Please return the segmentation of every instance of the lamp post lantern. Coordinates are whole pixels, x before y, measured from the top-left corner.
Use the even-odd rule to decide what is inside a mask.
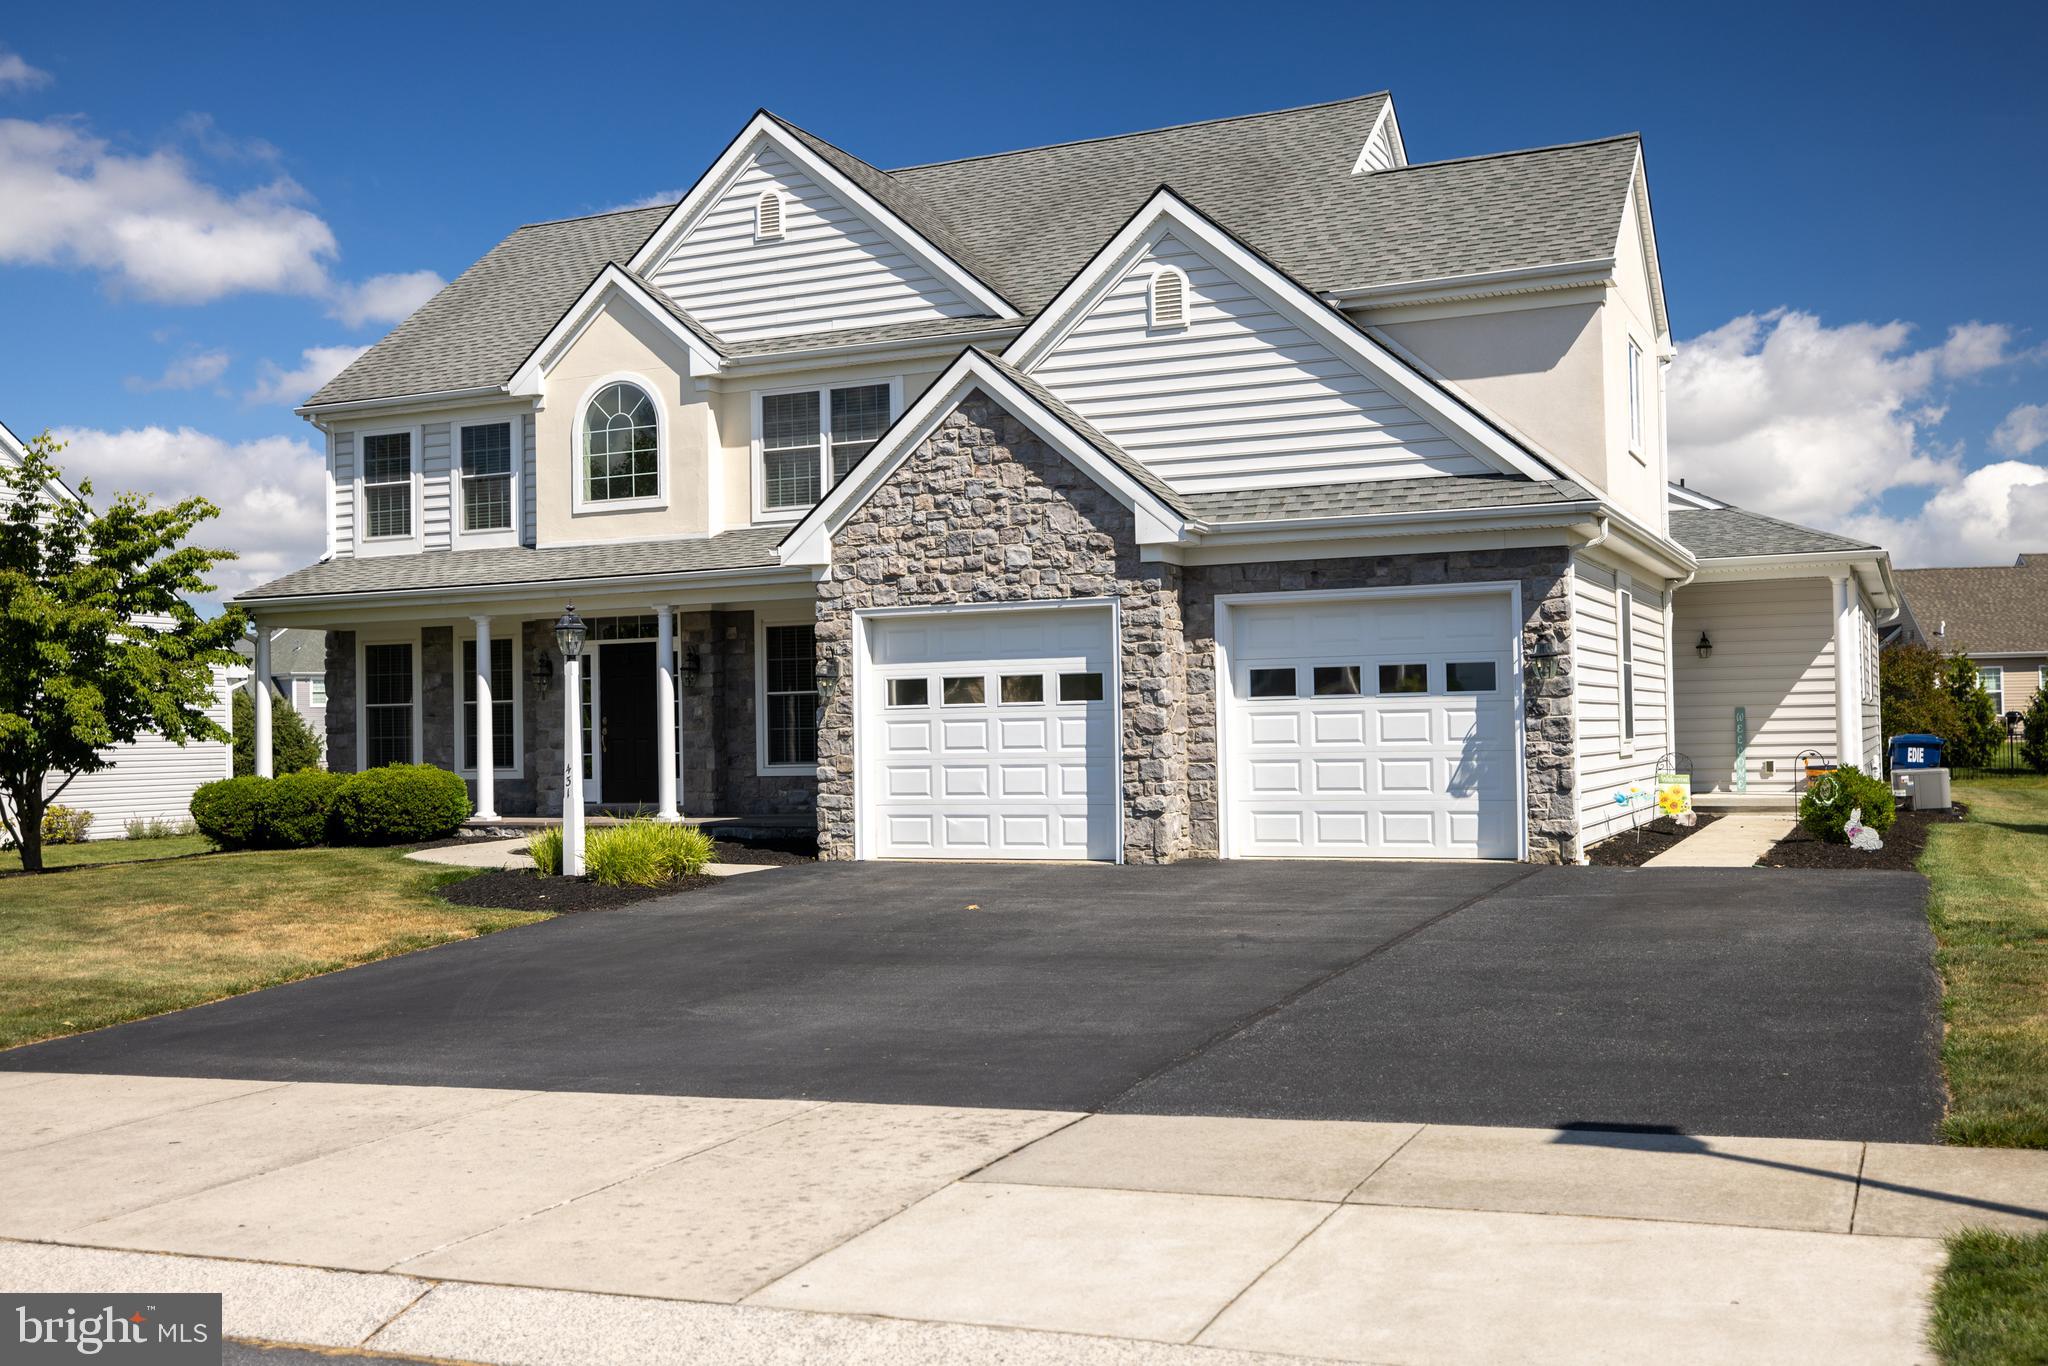
[[[570,604],[553,627],[556,641],[564,661],[564,737],[563,828],[561,875],[582,876],[585,870],[583,849],[584,839],[582,728],[581,721],[581,657],[588,628]]]

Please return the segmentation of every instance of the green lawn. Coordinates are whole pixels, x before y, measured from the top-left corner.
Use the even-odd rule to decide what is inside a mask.
[[[435,887],[470,874],[407,861],[398,850],[351,848],[208,854],[171,863],[132,861],[180,852],[183,839],[64,846],[51,852],[88,856],[118,849],[131,860],[44,875],[0,878],[0,1048],[189,1006],[404,952],[547,918],[544,914],[452,906],[432,894]]]
[[[1934,830],[1920,865],[1931,881],[1930,920],[1937,942],[1936,962],[1944,983],[1944,1063],[1952,1098],[1942,1134],[1947,1141],[1978,1146],[2048,1148],[2048,776],[1975,778],[1955,784],[1955,797],[1970,808],[1968,821]]]
[[[44,866],[49,868],[170,858],[207,852],[214,846],[202,835],[191,834],[153,839],[112,839],[65,845],[46,845],[43,850]],[[19,852],[11,849],[0,852],[0,872],[17,871],[21,866]]]
[[[1942,1360],[1952,1366],[2004,1366],[2048,1362],[2048,1233],[2022,1237],[1982,1230],[1968,1230],[1949,1238],[1949,1260],[1936,1286],[1930,1337]]]

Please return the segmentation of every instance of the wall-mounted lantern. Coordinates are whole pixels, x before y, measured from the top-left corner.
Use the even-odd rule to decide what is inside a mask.
[[[539,701],[545,702],[554,677],[554,669],[553,658],[544,652],[538,652],[534,664],[528,671],[526,680],[529,687],[535,690]]]
[[[679,674],[682,687],[687,690],[695,687],[701,674],[702,664],[700,653],[695,647],[686,646],[680,651]]]
[[[1545,636],[1538,639],[1528,652],[1529,663],[1536,680],[1548,681],[1559,676],[1563,663],[1563,652],[1554,639]]]
[[[1703,660],[1710,658],[1713,648],[1713,644],[1708,634],[1703,630],[1696,646],[1697,656]]]

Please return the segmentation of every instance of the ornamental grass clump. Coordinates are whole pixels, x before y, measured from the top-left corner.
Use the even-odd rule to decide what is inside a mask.
[[[699,873],[715,858],[712,840],[699,828],[638,818],[619,825],[589,830],[585,850],[586,873],[596,883],[617,886],[654,886],[680,877]]]
[[[559,875],[562,862],[563,836],[561,829],[557,827],[542,830],[530,837],[527,848],[539,875],[550,877]]]

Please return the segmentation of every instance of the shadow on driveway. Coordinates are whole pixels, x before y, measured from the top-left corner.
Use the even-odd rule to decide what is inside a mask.
[[[1544,869],[1495,864],[1203,862],[1156,867],[871,864],[788,867],[636,908],[551,921],[0,1056],[0,1068],[998,1106],[1552,1126],[1589,1117],[1704,1133],[1927,1140],[1941,1112],[1934,985],[1918,875],[1699,870]]]

